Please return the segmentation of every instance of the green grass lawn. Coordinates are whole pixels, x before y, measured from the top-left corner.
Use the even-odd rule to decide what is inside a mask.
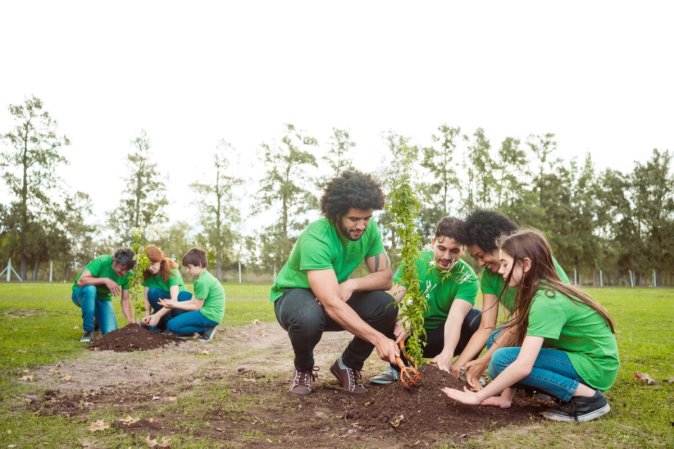
[[[588,292],[602,303],[615,318],[618,326],[617,334],[622,366],[617,383],[608,393],[612,412],[602,419],[581,425],[549,423],[523,432],[511,429],[497,430],[465,443],[466,447],[616,447],[621,448],[674,447],[674,386],[664,380],[674,377],[674,289],[591,289],[587,288]],[[79,356],[85,351],[78,340],[81,334],[81,311],[70,301],[70,284],[5,284],[0,286],[0,448],[8,447],[15,440],[7,430],[12,422],[21,421],[23,440],[31,435],[60,434],[73,423],[60,416],[36,416],[18,407],[16,398],[35,390],[34,386],[14,383],[26,370]],[[267,300],[269,285],[226,284],[227,303],[224,326],[233,326],[250,323],[254,320],[275,322],[273,309]],[[636,371],[645,372],[659,382],[651,387],[635,381],[633,376]],[[125,323],[116,298],[115,305],[120,326]],[[111,441],[108,447],[118,447]]]

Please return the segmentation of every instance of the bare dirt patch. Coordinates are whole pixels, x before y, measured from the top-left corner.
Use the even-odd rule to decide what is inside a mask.
[[[463,387],[461,382],[430,365],[422,368],[423,384],[411,391],[404,390],[399,382],[389,386],[369,386],[366,395],[348,395],[339,388],[327,369],[351,338],[346,332],[326,333],[316,350],[316,363],[323,368],[316,383],[316,392],[304,398],[296,398],[287,393],[292,366],[292,351],[286,333],[275,323],[220,330],[214,341],[206,344],[196,340],[169,344],[161,348],[133,352],[91,351],[77,360],[42,369],[35,374],[35,381],[48,390],[42,396],[33,398],[30,406],[37,414],[60,414],[76,421],[86,420],[93,411],[113,407],[116,415],[139,417],[131,423],[119,421],[113,426],[120,431],[143,438],[147,435],[168,437],[178,442],[187,435],[176,423],[191,420],[189,435],[219,442],[227,447],[300,447],[304,448],[365,447],[427,447],[442,443],[465,441],[467,437],[510,425],[529,425],[538,420],[536,414],[544,405],[520,396],[511,410],[463,406],[447,398],[440,390],[444,386]],[[378,372],[386,365],[372,356],[363,370],[364,380]],[[186,417],[185,406],[191,411]],[[198,406],[189,406],[196,400]]]

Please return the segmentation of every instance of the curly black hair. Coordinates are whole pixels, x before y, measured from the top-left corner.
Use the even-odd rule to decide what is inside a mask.
[[[437,225],[435,231],[435,238],[439,237],[444,236],[452,238],[455,240],[459,241],[459,236],[462,230],[463,225],[463,221],[457,218],[448,216],[441,219],[441,220]]]
[[[347,213],[350,208],[363,209],[363,210],[374,209],[378,210],[384,208],[384,195],[381,187],[381,183],[372,176],[355,170],[349,170],[344,172],[339,176],[334,178],[328,182],[320,201],[321,212],[330,220],[334,222],[340,217]]]
[[[518,229],[518,225],[507,217],[495,211],[483,210],[476,210],[465,218],[457,240],[461,243],[467,246],[476,245],[486,252],[491,252],[497,248],[496,240],[503,235],[509,235]]]

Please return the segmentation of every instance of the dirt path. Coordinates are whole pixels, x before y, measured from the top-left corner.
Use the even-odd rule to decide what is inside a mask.
[[[33,381],[46,388],[72,392],[94,390],[123,384],[127,387],[147,385],[169,381],[180,382],[206,372],[235,372],[240,369],[253,370],[260,375],[271,376],[287,373],[290,377],[292,366],[292,349],[286,332],[277,323],[261,323],[226,329],[219,329],[214,339],[207,344],[195,339],[184,341],[153,350],[132,352],[90,351],[77,359],[42,368],[33,374]],[[325,372],[351,339],[351,335],[346,332],[327,332],[315,350],[316,363]],[[372,358],[367,363],[375,370],[384,365]]]

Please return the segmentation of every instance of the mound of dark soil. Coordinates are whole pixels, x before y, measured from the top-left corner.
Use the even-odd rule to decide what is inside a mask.
[[[94,340],[90,347],[93,350],[111,350],[117,352],[127,352],[148,350],[162,347],[168,344],[175,343],[179,340],[163,334],[159,332],[150,331],[138,324],[130,324],[123,328],[108,333]]]
[[[393,432],[406,439],[422,438],[431,435],[441,435],[457,437],[466,436],[516,423],[522,424],[537,419],[535,415],[544,408],[550,405],[522,396],[517,396],[514,404],[508,410],[495,407],[463,405],[447,397],[440,389],[444,387],[463,389],[465,383],[432,365],[426,365],[420,369],[422,376],[422,384],[410,390],[404,389],[400,381],[388,386],[367,385],[368,394],[355,396],[328,389],[319,390],[315,396],[326,406],[332,409],[340,409],[344,412],[340,417],[351,426],[365,432]]]

